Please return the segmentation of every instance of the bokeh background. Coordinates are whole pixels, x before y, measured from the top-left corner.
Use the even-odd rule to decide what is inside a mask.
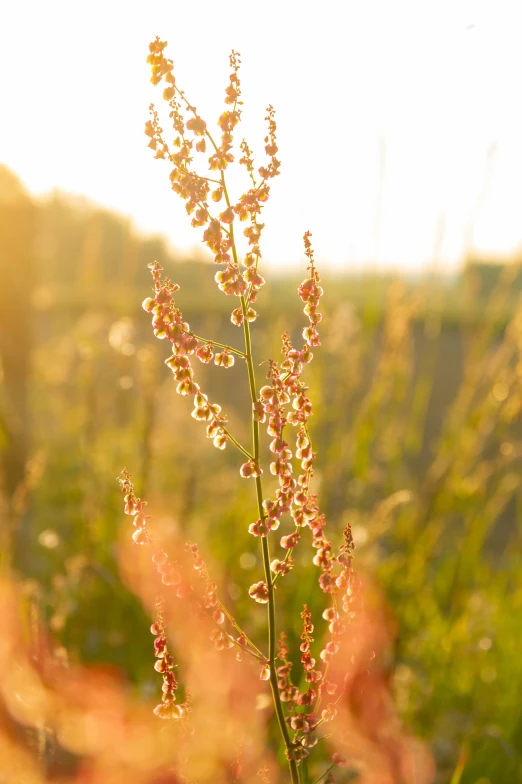
[[[407,53],[397,67],[419,71],[382,113],[346,116],[366,93],[363,68],[346,103],[339,86],[351,73],[336,37],[341,72],[315,53],[316,82],[297,108],[286,60],[269,64],[262,90],[253,80],[253,101],[282,103],[283,180],[301,172],[268,214],[267,286],[262,291],[253,337],[259,363],[279,353],[279,335],[287,328],[297,341],[301,327],[299,237],[317,221],[317,264],[324,272],[323,343],[307,373],[315,409],[312,430],[318,453],[316,486],[332,531],[338,536],[348,520],[353,525],[357,566],[381,586],[396,634],[386,670],[401,718],[433,750],[439,783],[486,784],[522,781],[522,647],[520,557],[522,538],[522,232],[520,220],[520,151],[513,146],[517,122],[510,101],[512,4],[460,6],[455,19],[445,3],[412,18],[405,3],[389,18],[374,21],[390,67],[402,30]],[[131,10],[119,40],[120,6],[108,3],[106,25],[96,2],[83,21],[94,37],[67,35],[60,3],[53,3],[46,22],[37,6],[25,39],[19,38],[20,72],[9,79],[6,105],[14,106],[12,124],[3,138],[0,174],[0,421],[2,565],[16,569],[46,624],[75,661],[109,664],[124,673],[138,696],[148,699],[159,687],[152,666],[148,615],[119,576],[120,540],[129,533],[116,478],[126,465],[159,524],[198,542],[218,567],[231,604],[255,634],[247,586],[260,579],[261,559],[247,528],[253,506],[248,483],[237,484],[237,455],[210,448],[185,399],[176,397],[163,343],[154,340],[141,303],[152,287],[146,264],[157,259],[181,288],[176,301],[196,332],[241,347],[240,332],[229,322],[230,302],[217,291],[205,254],[186,233],[161,164],[150,160],[141,133],[147,106],[126,75],[125,52],[146,81],[147,25],[168,38],[173,13],[160,5],[151,16]],[[246,61],[250,34],[256,58],[268,57],[270,23],[282,40],[299,12],[290,2],[280,25],[269,3],[257,28],[236,20],[219,45],[209,31],[227,27],[209,6],[203,41],[221,52],[225,85],[228,37],[237,32]],[[248,440],[249,393],[240,366],[228,371],[200,366],[199,378],[229,414],[235,434]],[[461,68],[466,36],[481,35],[466,113],[456,90],[430,115],[434,127],[408,124],[417,89],[430,62],[431,80],[419,99],[422,105],[456,74],[461,88],[471,84]],[[302,34],[297,60],[306,78],[314,18],[323,20],[317,34],[324,37],[335,3],[321,11],[300,3]],[[421,35],[434,46],[458,31],[455,60],[440,73],[418,42]],[[184,9],[174,28],[174,42],[189,61],[195,24]],[[197,90],[205,83],[204,46],[184,72]],[[301,582],[312,610],[319,607],[313,568],[303,564]],[[299,610],[290,599],[278,609],[291,634],[299,636]],[[344,21],[371,40],[371,15],[360,18],[349,3]],[[29,133],[29,116],[41,110],[42,91],[55,100]],[[379,57],[370,51],[373,66],[366,89],[379,82]],[[461,112],[468,125],[453,133],[451,107]],[[374,145],[359,145],[366,124],[372,129]],[[442,126],[450,146],[432,147]],[[371,161],[373,187],[364,184],[365,161]],[[136,150],[135,167],[122,121]],[[303,148],[291,143],[302,127]],[[295,69],[295,90],[304,89]],[[416,137],[415,152],[404,140]]]

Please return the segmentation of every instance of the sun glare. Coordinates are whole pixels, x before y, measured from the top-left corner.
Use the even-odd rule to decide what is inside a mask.
[[[298,261],[303,227],[313,227],[318,253],[325,263],[350,270],[368,265],[417,269],[435,262],[454,268],[468,252],[503,255],[516,251],[522,243],[517,192],[522,175],[521,124],[515,97],[522,56],[516,37],[518,8],[515,2],[383,2],[263,3],[262,7],[231,1],[225,8],[206,0],[195,6],[158,2],[152,7],[115,1],[108,4],[94,1],[81,7],[62,2],[11,4],[0,38],[4,121],[0,137],[0,157],[36,195],[57,188],[85,196],[131,217],[140,229],[164,233],[173,245],[188,250],[195,240],[183,210],[172,196],[162,167],[152,164],[142,131],[150,100],[157,100],[143,67],[148,41],[156,35],[166,38],[188,93],[210,125],[222,110],[217,98],[225,85],[229,50],[242,52],[242,76],[249,99],[244,108],[242,130],[254,151],[262,151],[264,109],[269,102],[277,108],[282,172],[268,209],[264,251],[266,261],[285,266]]]

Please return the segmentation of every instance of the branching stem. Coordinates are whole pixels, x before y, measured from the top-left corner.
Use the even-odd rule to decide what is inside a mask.
[[[315,784],[319,784],[321,781],[329,772],[335,765],[335,763],[333,763],[312,783]]]
[[[193,335],[196,339],[204,343],[208,343],[214,346],[225,349],[232,353],[233,353],[242,358],[245,358],[245,354],[239,350],[232,347],[228,345],[217,342],[217,341],[198,336],[199,335]]]
[[[275,708],[280,728],[289,758],[292,754],[292,744],[286,722],[277,679],[276,668],[276,634],[274,584],[271,576],[268,537],[261,537],[263,563],[268,593],[268,619],[269,633],[268,637],[270,681]],[[243,324],[245,339],[245,347],[251,397],[253,403],[257,401],[254,369],[252,355],[250,329],[249,323],[245,317]],[[266,516],[262,505],[263,497],[261,476],[255,478],[258,509],[258,514],[262,520]],[[259,423],[252,417],[253,433],[254,458],[259,466]],[[299,778],[295,760],[290,759],[289,763],[291,772],[292,784],[298,784]],[[241,296],[241,303],[244,315],[247,309],[245,298]]]
[[[284,711],[277,680],[276,667],[276,632],[274,587],[270,567],[270,555],[267,537],[261,537],[263,563],[268,593],[268,658],[270,673],[270,682],[275,710],[289,760],[290,771],[292,784],[299,784],[299,778],[296,761],[292,757],[292,743],[286,722]],[[257,397],[251,338],[250,325],[246,317],[248,305],[244,294],[240,299],[244,318],[243,325],[245,344],[245,358],[247,366],[250,393],[252,404],[256,403]],[[260,453],[259,424],[252,415],[253,456],[255,461],[259,467]],[[262,505],[263,499],[261,476],[255,478],[258,513],[261,519],[267,517]],[[233,225],[230,225],[230,235],[232,242],[231,248],[235,264],[239,267],[239,263],[234,238]],[[221,172],[222,184],[227,207],[231,206],[223,171]]]
[[[233,437],[228,429],[222,425],[220,426],[229,439],[243,455],[247,457],[247,459],[252,460],[253,456]]]

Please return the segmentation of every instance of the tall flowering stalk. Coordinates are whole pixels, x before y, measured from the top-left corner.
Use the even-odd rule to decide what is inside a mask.
[[[210,636],[218,648],[235,648],[238,655],[256,659],[260,667],[260,678],[270,682],[273,702],[293,784],[299,782],[299,768],[321,736],[322,726],[333,718],[345,684],[327,679],[328,667],[339,649],[355,611],[356,584],[352,568],[353,542],[349,525],[338,550],[326,536],[326,523],[312,489],[315,455],[307,423],[314,412],[303,373],[320,341],[318,326],[322,318],[318,308],[323,294],[308,231],[304,234],[304,252],[308,262],[308,275],[298,288],[307,322],[302,331],[303,345],[295,348],[288,333],[282,334],[281,359],[269,361],[265,385],[257,386],[250,326],[258,318],[254,305],[265,281],[260,272],[261,260],[262,210],[270,194],[272,180],[279,174],[276,119],[272,106],[267,108],[266,163],[256,169],[248,143],[241,141],[239,164],[246,169],[250,187],[235,200],[227,188],[226,171],[234,161],[234,134],[241,117],[240,57],[236,51],[230,55],[230,80],[225,92],[226,109],[218,119],[219,135],[214,137],[175,79],[172,61],[164,55],[166,43],[157,39],[149,46],[153,85],[164,84],[163,97],[169,108],[169,117],[175,136],[170,146],[153,104],[145,130],[155,157],[169,162],[172,189],[183,199],[193,226],[200,231],[219,268],[214,277],[220,291],[236,299],[230,320],[243,331],[244,345],[241,349],[195,334],[174,301],[179,286],[164,275],[158,261],[150,264],[155,293],[142,303],[151,316],[154,335],[170,344],[171,354],[165,361],[175,377],[177,394],[194,397],[193,418],[205,423],[207,436],[219,450],[230,444],[241,454],[240,477],[253,480],[258,516],[247,525],[249,533],[260,540],[264,574],[247,591],[254,602],[267,605],[267,642],[260,648],[245,635],[219,597],[196,544],[187,544],[199,582],[196,586],[156,545],[142,499],[137,498],[128,472],[122,478],[126,512],[133,517],[135,543],[151,546],[162,584],[209,616]],[[276,586],[294,566],[293,554],[306,527],[312,532],[313,562],[319,571],[318,583],[327,600],[323,616],[329,627],[318,660],[314,653],[314,625],[307,605],[302,610],[301,661],[303,677],[291,678],[292,667],[286,634],[276,630]],[[244,447],[229,430],[227,416],[195,379],[194,358],[228,369],[238,360],[246,365],[252,409],[252,445]],[[176,679],[163,618],[164,597],[158,599],[158,616],[154,624],[156,668],[164,676],[163,701],[154,712],[162,718],[185,718],[190,700],[181,705],[175,702]],[[270,438],[269,470],[279,483],[272,497],[267,497],[262,485],[267,456],[261,454],[260,427],[264,426]],[[241,253],[235,237],[242,223],[247,250]],[[343,757],[336,755],[334,764],[343,764]],[[207,164],[197,171],[196,160]],[[283,526],[286,532],[273,536]],[[295,684],[304,681],[303,691]]]

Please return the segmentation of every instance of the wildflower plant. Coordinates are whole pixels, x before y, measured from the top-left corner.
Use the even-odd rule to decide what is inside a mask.
[[[129,473],[125,469],[121,478],[126,513],[133,518],[135,543],[150,547],[164,593],[158,594],[156,619],[153,624],[155,668],[163,677],[163,697],[155,712],[158,717],[190,722],[191,697],[178,701],[174,659],[167,638],[164,609],[170,601],[183,601],[208,618],[208,635],[217,649],[234,649],[238,659],[255,661],[261,680],[268,681],[292,784],[307,780],[307,759],[335,716],[349,682],[350,659],[347,654],[361,600],[360,586],[352,567],[354,544],[349,523],[338,547],[328,538],[326,522],[313,489],[315,454],[308,424],[313,412],[305,372],[321,342],[318,328],[322,317],[318,307],[323,293],[308,230],[303,237],[308,273],[298,288],[306,320],[302,330],[302,343],[295,347],[287,331],[281,336],[281,357],[268,360],[264,384],[257,381],[250,326],[257,320],[257,298],[266,280],[262,275],[262,213],[280,168],[274,107],[266,108],[265,164],[256,167],[251,149],[244,140],[239,143],[239,165],[246,171],[248,188],[236,198],[229,189],[226,172],[236,159],[236,133],[242,111],[239,53],[231,52],[229,83],[225,91],[225,110],[218,119],[219,136],[213,132],[177,83],[172,62],[165,54],[166,43],[157,38],[150,45],[149,61],[153,85],[162,86],[171,127],[165,132],[154,104],[144,130],[156,158],[169,162],[172,190],[182,198],[193,227],[199,231],[216,264],[215,280],[220,291],[232,299],[230,322],[242,330],[243,344],[240,348],[195,334],[174,300],[180,286],[165,276],[159,262],[149,264],[155,291],[143,301],[143,309],[151,315],[154,335],[167,343],[171,352],[165,362],[175,378],[177,394],[193,398],[192,418],[206,425],[206,435],[217,449],[237,449],[239,478],[252,481],[257,511],[246,523],[249,533],[259,541],[264,572],[248,587],[253,613],[257,605],[265,605],[267,635],[264,643],[250,640],[223,601],[196,544],[188,543],[185,548],[192,561],[192,575],[186,570],[186,562],[174,561],[158,545],[143,501],[137,495]],[[302,634],[299,653],[289,649],[291,635],[277,628],[276,596],[284,591],[284,578],[295,566],[295,548],[311,546],[310,559],[317,569],[318,589],[325,595],[319,651],[314,643],[315,622],[307,605],[301,603]],[[251,405],[252,442],[243,445],[230,430],[228,416],[196,379],[196,360],[228,369],[238,361],[245,366]],[[329,766],[318,779],[331,778],[330,767],[349,764],[339,744]],[[267,495],[263,479],[267,471],[278,480],[274,493]],[[261,432],[264,428],[269,438],[269,450],[262,450]]]

